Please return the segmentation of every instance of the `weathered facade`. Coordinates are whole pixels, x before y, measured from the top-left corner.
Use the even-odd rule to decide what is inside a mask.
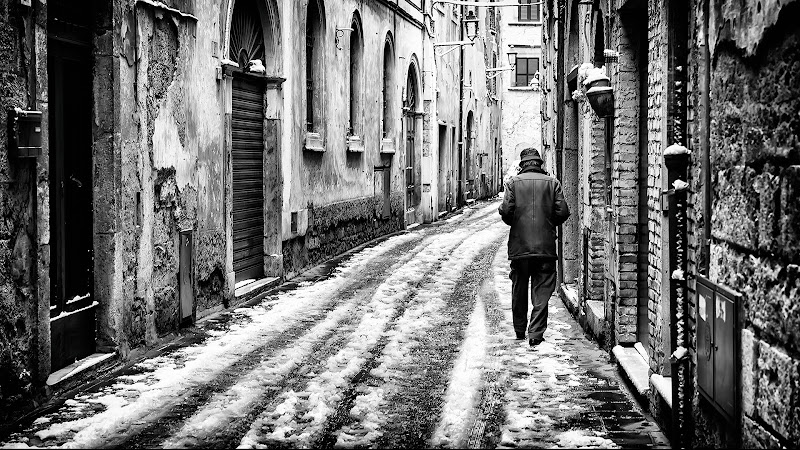
[[[422,1],[223,0],[210,2],[136,0],[92,3],[80,9],[61,1],[1,0],[0,5],[0,89],[0,323],[0,424],[12,421],[50,395],[77,359],[86,364],[122,359],[162,341],[181,326],[257,294],[271,281],[291,277],[309,266],[414,223],[430,222],[470,199],[495,195],[500,177],[498,91],[483,76],[498,51],[497,30],[482,25],[475,43],[440,59],[434,43],[459,39],[465,8]],[[27,111],[41,111],[41,154],[23,154],[11,145],[9,123],[36,117]],[[460,73],[476,80],[467,94]],[[478,16],[488,24],[488,9],[479,7]]]
[[[502,155],[503,173],[507,173],[519,158],[520,151],[525,147],[531,146],[542,151],[541,101],[540,90],[542,43],[542,6],[536,5],[501,8],[501,18],[500,23],[503,39],[503,50],[500,58],[502,67],[513,63],[512,70],[505,71],[497,76],[502,79],[504,88],[502,110],[503,114]],[[509,52],[513,55],[509,60]]]
[[[800,11],[797,2],[629,2],[547,2],[546,21],[543,145],[562,155],[561,178],[565,186],[578,181],[578,222],[564,227],[564,298],[583,322],[612,352],[658,418],[690,446],[792,448],[800,445],[798,414],[800,394],[800,354],[797,347],[798,309],[796,191],[800,105],[797,101],[798,29],[794,22]],[[600,119],[585,99],[584,76],[595,68],[608,77],[613,91],[613,115]],[[573,167],[571,153],[578,154]],[[568,265],[572,257],[580,264]]]

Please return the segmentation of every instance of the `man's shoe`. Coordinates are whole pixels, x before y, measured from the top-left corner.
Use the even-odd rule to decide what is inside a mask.
[[[531,347],[535,347],[542,343],[545,340],[541,339],[531,339],[529,340],[529,344]]]
[[[516,332],[516,339],[519,340],[524,340],[525,338],[525,334],[524,332],[520,333],[521,332]]]

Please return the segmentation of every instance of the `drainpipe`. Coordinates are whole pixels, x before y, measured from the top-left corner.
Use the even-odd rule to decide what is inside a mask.
[[[464,195],[464,189],[462,189],[462,177],[465,173],[461,166],[466,159],[461,157],[464,146],[464,138],[463,134],[464,126],[463,122],[464,90],[464,72],[465,46],[461,45],[459,51],[460,55],[459,74],[459,139],[458,144],[459,160],[459,165],[457,173],[460,175],[457,180],[458,184],[456,188],[456,193],[458,197],[456,200],[457,207],[461,207],[463,203],[462,198]],[[465,37],[464,34],[463,20],[465,9],[464,5],[460,5],[459,40],[463,42]]]
[[[690,448],[692,444],[693,426],[692,409],[693,387],[691,360],[688,350],[689,346],[688,294],[686,277],[687,263],[687,195],[689,186],[686,180],[691,153],[687,147],[687,74],[688,6],[685,0],[669,3],[668,15],[669,43],[667,111],[671,112],[667,129],[667,140],[673,144],[664,149],[664,157],[670,189],[666,193],[669,197],[669,219],[668,232],[671,239],[669,252],[670,294],[670,339],[673,352],[670,358],[672,372],[672,422],[673,434],[672,444],[677,448]]]
[[[564,117],[565,113],[564,109],[565,60],[566,56],[564,51],[565,17],[566,0],[558,0],[557,7],[557,35],[556,48],[558,48],[557,55],[556,80],[556,96],[554,104],[556,107],[556,169],[557,177],[561,180],[563,171],[562,169],[564,134]],[[557,282],[560,287],[564,280],[563,235],[563,226],[558,226],[558,259]]]

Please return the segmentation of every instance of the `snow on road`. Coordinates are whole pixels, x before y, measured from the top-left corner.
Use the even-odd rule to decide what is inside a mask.
[[[572,421],[578,415],[593,411],[600,401],[574,395],[581,387],[605,382],[611,371],[581,363],[570,345],[578,335],[575,323],[552,315],[563,310],[560,303],[551,302],[551,319],[545,343],[535,350],[511,338],[510,284],[504,243],[508,228],[499,221],[494,201],[430,227],[419,227],[352,254],[326,280],[299,283],[297,288],[277,293],[256,306],[236,309],[232,314],[198,324],[207,337],[201,342],[141,362],[96,390],[79,394],[55,411],[39,418],[26,429],[13,434],[2,447],[222,447],[261,448],[269,447],[394,446],[471,447],[480,446],[615,447],[603,429]],[[578,358],[595,358],[598,365],[607,364],[605,353],[583,342]]]

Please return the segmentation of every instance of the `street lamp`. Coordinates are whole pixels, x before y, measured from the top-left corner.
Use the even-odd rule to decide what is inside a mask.
[[[512,68],[515,67],[516,63],[517,56],[518,52],[514,51],[514,46],[510,44],[507,52],[507,56],[509,64]]]
[[[472,42],[477,37],[478,27],[478,23],[479,21],[475,14],[474,10],[470,10],[467,15],[462,21],[463,26],[465,27],[466,33],[467,38]]]
[[[441,53],[437,53],[436,56],[443,56],[465,45],[474,45],[474,41],[477,36],[479,21],[474,11],[470,10],[462,21],[462,25],[465,29],[466,37],[470,40],[461,41],[445,42],[435,43],[433,48],[444,47],[455,47]]]

